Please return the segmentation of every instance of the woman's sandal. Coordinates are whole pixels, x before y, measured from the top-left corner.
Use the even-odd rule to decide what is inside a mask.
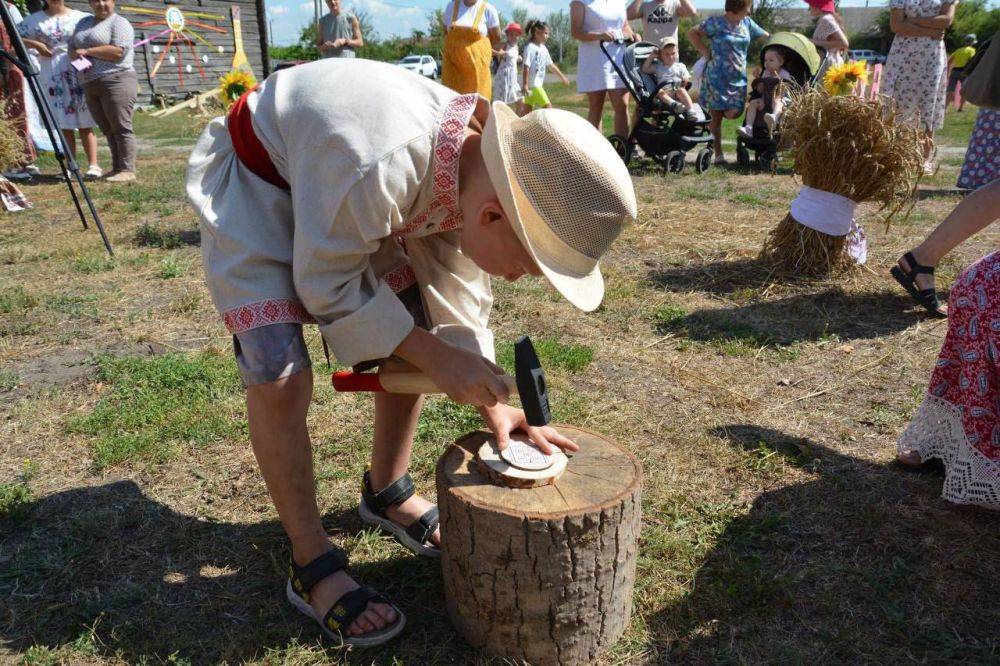
[[[902,258],[907,262],[910,270],[904,271],[898,264],[890,269],[890,274],[911,296],[918,304],[922,306],[933,316],[946,319],[947,314],[942,310],[934,287],[921,290],[917,288],[915,279],[918,274],[927,274],[934,276],[935,267],[925,266],[918,263],[911,252],[907,252]]]
[[[439,557],[441,553],[439,548],[430,543],[430,539],[439,525],[439,511],[437,506],[432,507],[416,521],[407,527],[402,526],[386,516],[385,512],[388,507],[400,504],[410,498],[414,493],[415,488],[411,476],[407,473],[377,493],[371,489],[370,474],[366,471],[363,478],[362,495],[359,507],[360,516],[365,523],[378,526],[394,535],[404,546],[415,554],[430,557]]]
[[[347,554],[337,548],[318,557],[308,564],[300,567],[290,560],[286,596],[295,608],[318,623],[326,637],[357,647],[370,647],[386,643],[400,633],[405,624],[405,615],[383,595],[371,587],[363,586],[342,595],[333,605],[323,618],[318,617],[309,603],[310,590],[323,579],[347,567],[348,559]],[[348,636],[343,633],[365,610],[370,602],[383,603],[391,606],[397,614],[397,620],[387,627],[357,636]]]

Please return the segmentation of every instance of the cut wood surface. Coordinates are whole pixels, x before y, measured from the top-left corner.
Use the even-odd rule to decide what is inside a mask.
[[[456,442],[439,460],[436,477],[442,529],[442,565],[448,611],[452,622],[470,644],[498,655],[535,664],[578,664],[588,662],[613,645],[630,621],[641,514],[641,466],[632,454],[598,434],[567,426],[558,429],[581,445],[581,451],[571,454],[564,474],[553,484],[526,490],[496,486],[479,472],[474,452],[493,435],[475,431]]]

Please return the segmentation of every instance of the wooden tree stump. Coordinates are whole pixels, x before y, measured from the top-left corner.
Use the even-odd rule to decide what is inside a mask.
[[[442,561],[447,607],[452,622],[470,644],[508,658],[524,660],[532,664],[579,664],[588,662],[613,645],[630,622],[641,514],[641,467],[634,455],[595,433],[560,425],[559,430],[577,442],[582,449],[571,456],[565,472],[554,484],[528,489],[515,489],[495,485],[480,473],[474,454],[491,434],[479,431],[468,434],[450,447],[437,463],[436,480],[443,543]]]

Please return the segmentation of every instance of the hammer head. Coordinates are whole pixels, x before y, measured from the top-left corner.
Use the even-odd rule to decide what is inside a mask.
[[[548,424],[551,419],[551,414],[544,372],[530,339],[526,336],[522,336],[515,344],[515,377],[518,391],[528,424],[535,426],[542,426]]]

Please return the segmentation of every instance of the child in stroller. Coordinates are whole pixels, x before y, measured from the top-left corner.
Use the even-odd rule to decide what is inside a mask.
[[[803,35],[791,32],[779,32],[774,34],[764,43],[761,56],[761,65],[765,74],[751,83],[752,92],[743,124],[737,131],[736,145],[737,163],[743,167],[751,167],[751,150],[757,167],[769,171],[776,159],[780,142],[780,116],[787,101],[791,88],[809,86],[821,62],[816,46]]]
[[[675,113],[684,113],[688,120],[696,121],[705,119],[699,105],[694,104],[687,90],[691,80],[691,76],[686,66],[678,60],[677,37],[667,36],[660,40],[658,53],[655,57],[651,56],[646,58],[641,67],[642,72],[653,77],[657,88],[657,96],[665,108]]]
[[[755,128],[760,129],[763,124],[768,134],[773,133],[783,110],[787,91],[781,83],[791,82],[792,78],[784,64],[789,52],[787,48],[779,45],[774,45],[765,49],[763,54],[764,72],[751,83],[752,92],[745,112],[745,125],[738,130],[739,135],[749,139],[753,138]]]
[[[706,147],[712,142],[707,120],[697,120],[699,107],[691,105],[692,115],[688,117],[688,106],[682,101],[685,97],[690,101],[684,89],[684,98],[678,93],[689,81],[689,77],[673,92],[679,97],[676,99],[668,93],[664,97],[659,94],[665,89],[671,88],[679,68],[674,68],[674,74],[657,83],[648,71],[654,66],[645,67],[645,61],[658,50],[656,45],[643,42],[630,44],[625,50],[620,64],[610,55],[603,41],[599,45],[637,104],[636,119],[627,136],[613,135],[608,138],[626,164],[630,163],[636,144],[647,155],[669,172],[679,173],[685,168],[687,151],[701,145],[695,161],[696,170],[700,173],[711,167],[712,151]],[[672,48],[676,53],[676,43]]]

